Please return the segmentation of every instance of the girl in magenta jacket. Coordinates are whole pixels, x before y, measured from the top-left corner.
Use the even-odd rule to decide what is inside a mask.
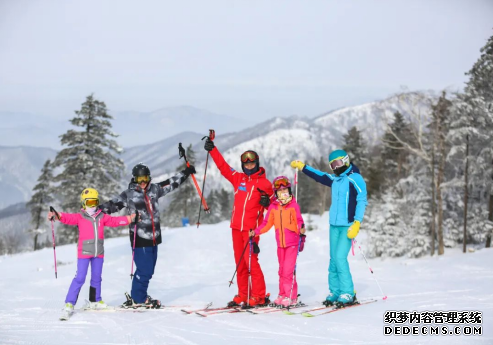
[[[297,285],[296,278],[294,273],[298,251],[301,251],[304,244],[304,234],[305,232],[303,219],[298,205],[291,192],[291,185],[288,178],[284,176],[278,176],[273,183],[273,189],[277,199],[269,206],[268,211],[261,225],[254,230],[250,232],[250,236],[258,236],[269,231],[273,225],[276,230],[276,239],[278,247],[277,251],[279,264],[279,296],[273,303],[287,307],[297,303]]]
[[[71,312],[76,304],[80,290],[85,281],[89,265],[91,263],[91,272],[90,291],[89,298],[91,307],[96,308],[105,308],[106,304],[101,300],[101,292],[102,270],[104,259],[104,226],[115,227],[127,225],[133,221],[135,214],[128,216],[115,217],[105,214],[98,210],[99,200],[98,192],[95,189],[87,188],[82,191],[80,199],[82,208],[80,213],[66,213],[60,212],[58,221],[68,225],[77,225],[79,230],[78,243],[78,251],[77,272],[70,286],[65,302],[65,310]],[[56,218],[56,214],[49,212],[48,219]]]

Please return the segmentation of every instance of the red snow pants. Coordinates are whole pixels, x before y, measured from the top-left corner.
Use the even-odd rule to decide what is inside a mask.
[[[249,241],[249,231],[241,231],[237,229],[232,229],[233,248],[234,250],[235,262],[238,267],[237,272],[238,295],[246,299],[248,295],[248,270],[250,250],[249,245],[247,246],[241,262],[239,265],[241,255],[246,246]],[[266,287],[263,273],[258,260],[258,254],[253,253],[253,249],[252,247],[251,262],[251,285],[250,298],[255,297],[264,298],[266,295]],[[259,236],[255,236],[254,240],[258,245],[259,240]]]

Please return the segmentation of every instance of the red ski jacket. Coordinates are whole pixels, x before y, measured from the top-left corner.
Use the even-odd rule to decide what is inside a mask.
[[[210,153],[210,154],[221,173],[234,187],[234,202],[230,226],[233,229],[245,230],[247,231],[256,229],[263,220],[264,207],[259,204],[261,193],[257,188],[267,193],[270,198],[273,194],[272,184],[266,177],[265,169],[261,166],[258,172],[249,176],[242,172],[241,173],[233,169],[225,160],[216,147]]]

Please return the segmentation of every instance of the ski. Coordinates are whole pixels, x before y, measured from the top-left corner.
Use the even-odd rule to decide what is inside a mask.
[[[300,314],[305,317],[314,317],[331,313],[355,307],[361,306],[367,304],[373,303],[379,301],[377,300],[365,300],[367,301],[363,301],[356,303],[358,304],[347,305],[349,306],[339,308],[335,307],[330,308],[329,310],[318,313],[312,313],[315,311],[306,311]],[[324,309],[326,308],[328,307],[324,307]]]
[[[229,306],[223,307],[211,308],[209,307],[213,304],[212,303],[211,301],[205,308],[189,310],[185,309],[181,309],[181,311],[187,314],[193,314],[197,312],[207,312],[212,311],[227,310],[236,308],[238,306]]]
[[[209,310],[193,312],[197,315],[203,317],[205,317],[218,314],[231,313],[236,313],[242,311],[238,308],[232,307],[229,307],[225,308],[220,308],[213,310]]]
[[[275,306],[273,307],[261,308],[250,310],[246,310],[249,312],[253,314],[264,314],[276,312],[280,312],[281,311],[286,312],[292,309],[307,307],[307,305],[301,302],[297,304],[289,307],[290,308],[284,307]]]

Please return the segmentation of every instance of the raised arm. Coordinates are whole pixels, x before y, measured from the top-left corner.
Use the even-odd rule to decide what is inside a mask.
[[[158,183],[158,185],[162,188],[159,188],[158,194],[158,198],[162,197],[172,191],[176,189],[187,179],[191,172],[188,168],[164,181]]]
[[[101,204],[99,207],[104,213],[109,214],[113,213],[118,212],[122,209],[127,206],[128,199],[127,192],[128,191],[124,191],[118,196],[105,203]]]
[[[234,185],[235,183],[235,179],[238,177],[242,176],[232,168],[225,160],[219,151],[215,146],[210,152],[210,154],[214,161],[217,167],[221,173],[230,183]]]
[[[103,222],[104,226],[113,227],[114,227],[122,226],[130,224],[131,216],[117,216],[113,217],[107,214],[105,214],[103,218]]]
[[[60,219],[59,221],[65,224],[70,225],[77,225],[80,218],[80,215],[76,213],[70,214],[72,213],[66,213],[60,212]]]

